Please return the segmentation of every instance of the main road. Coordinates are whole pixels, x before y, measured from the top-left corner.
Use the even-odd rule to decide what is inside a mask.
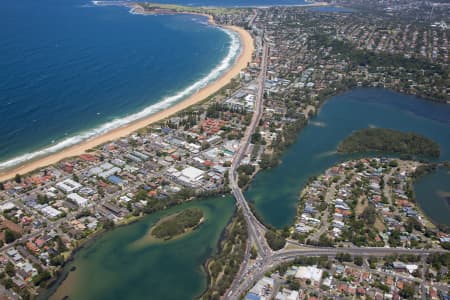
[[[241,284],[252,270],[252,266],[250,266],[250,250],[255,244],[258,255],[263,259],[272,255],[272,251],[268,245],[264,236],[266,229],[257,219],[253,214],[238,184],[238,178],[237,169],[245,156],[253,134],[258,126],[263,113],[264,86],[266,79],[267,66],[268,48],[265,43],[263,46],[260,69],[260,73],[257,79],[258,89],[255,101],[255,109],[250,124],[246,129],[245,133],[233,158],[229,173],[229,180],[231,189],[236,201],[238,208],[242,210],[247,224],[249,238],[248,238],[245,256],[240,269],[231,286],[227,294],[227,298],[237,299],[240,294],[234,293]]]
[[[292,250],[281,250],[274,253],[269,247],[265,238],[266,229],[253,214],[238,184],[238,177],[237,170],[242,160],[245,156],[251,140],[251,136],[255,131],[259,123],[263,113],[264,84],[266,80],[268,51],[268,46],[264,42],[259,76],[257,80],[258,88],[255,104],[255,109],[250,124],[247,128],[243,137],[240,142],[239,147],[233,158],[229,173],[229,180],[231,189],[236,201],[238,208],[242,210],[248,227],[248,237],[246,253],[240,269],[226,295],[224,299],[239,299],[243,293],[247,291],[255,281],[259,279],[268,271],[283,263],[291,261],[297,257],[304,256],[316,256],[320,255],[331,256],[335,256],[339,253],[348,253],[352,255],[365,256],[384,256],[392,254],[410,254],[427,255],[434,252],[444,252],[444,250],[426,249],[382,248],[366,248],[362,247],[334,248],[306,247],[302,249]],[[253,245],[255,246],[258,254],[258,258],[252,262],[250,258],[250,250]]]
[[[251,137],[258,125],[263,113],[263,109],[264,85],[266,78],[268,49],[267,45],[263,45],[262,57],[261,61],[260,74],[257,80],[258,85],[258,89],[255,101],[255,107],[251,122],[247,128],[238,148],[233,158],[229,173],[229,180],[231,189],[237,203],[238,208],[242,209],[244,215],[248,226],[249,239],[256,247],[259,255],[263,257],[270,254],[270,250],[264,238],[265,228],[256,218],[253,214],[241,190],[238,185],[238,178],[237,169],[245,156],[251,140]]]
[[[241,295],[251,288],[254,283],[261,278],[268,272],[282,264],[293,260],[298,257],[307,256],[325,256],[334,257],[340,253],[347,253],[353,256],[364,256],[362,257],[374,256],[381,257],[394,254],[411,254],[424,256],[433,253],[438,253],[449,252],[445,250],[435,249],[418,249],[396,248],[386,248],[382,247],[374,248],[357,247],[343,248],[322,248],[316,247],[310,248],[294,250],[281,250],[262,260],[250,267],[249,271],[247,271],[243,279],[231,290],[226,299],[239,299]]]

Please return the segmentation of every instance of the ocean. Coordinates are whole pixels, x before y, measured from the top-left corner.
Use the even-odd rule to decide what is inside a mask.
[[[213,26],[208,25],[206,17],[190,15],[173,15],[147,16],[130,14],[128,8],[115,6],[99,7],[86,0],[16,0],[3,2],[0,12],[0,132],[0,170],[19,164],[37,156],[53,152],[160,110],[181,100],[216,78],[233,63],[239,52],[239,40],[236,35]]]

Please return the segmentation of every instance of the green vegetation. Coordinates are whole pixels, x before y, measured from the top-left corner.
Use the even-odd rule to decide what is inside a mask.
[[[416,289],[414,283],[405,283],[403,289],[402,288],[399,292],[399,294],[402,298],[409,299],[413,299],[416,292]]]
[[[6,229],[4,232],[5,238],[5,242],[8,244],[13,242],[17,239],[21,237],[21,234],[17,232],[15,232],[9,229]]]
[[[240,13],[238,9],[229,8],[209,7],[196,7],[177,5],[171,4],[149,3],[143,2],[137,4],[143,8],[144,8],[147,13],[161,13],[161,10],[166,11],[169,13],[184,13],[201,14],[216,15],[229,14],[233,14]]]
[[[437,253],[431,253],[427,258],[427,263],[431,264],[432,266],[438,270],[439,270],[443,267],[450,268],[450,253],[443,253],[445,254]]]
[[[14,179],[16,183],[21,183],[22,182],[22,178],[20,174],[16,174]]]
[[[51,273],[50,275],[49,271],[46,270],[33,277],[33,283],[36,285],[34,286],[42,285],[49,279],[51,278]]]
[[[343,140],[338,146],[338,152],[345,153],[383,152],[388,153],[396,153],[406,155],[416,155],[437,158],[440,154],[440,149],[438,144],[432,140],[428,138],[412,132],[402,132],[390,129],[376,128],[367,128],[355,132]]]
[[[238,184],[240,188],[242,188],[246,186],[250,181],[251,177],[250,176],[255,172],[255,168],[253,165],[247,164],[245,165],[241,165],[237,170],[239,175]]]
[[[248,236],[246,223],[243,215],[241,211],[238,211],[224,231],[219,247],[218,253],[210,259],[207,265],[207,269],[209,277],[209,283],[208,288],[200,298],[201,299],[220,299],[225,293],[231,284],[235,276],[239,270],[240,265],[244,259],[246,246],[246,241]]]
[[[328,35],[323,33],[317,33],[310,40],[310,47],[317,48],[323,47],[325,48],[332,47],[331,54],[343,59],[351,62],[350,70],[355,70],[361,66],[367,67],[369,73],[376,73],[382,70],[387,75],[391,75],[400,77],[400,81],[395,87],[396,91],[407,92],[411,89],[410,80],[417,83],[414,89],[414,94],[434,101],[446,103],[448,97],[443,89],[449,85],[449,80],[448,68],[444,68],[436,63],[431,63],[425,59],[419,58],[407,58],[400,54],[381,53],[377,53],[367,50],[357,49],[352,43],[335,39]],[[347,89],[355,87],[356,83],[351,78],[343,82]],[[362,82],[363,86],[370,86],[371,81],[367,80],[366,82]]]
[[[295,142],[298,136],[298,132],[304,128],[307,124],[307,120],[303,115],[299,115],[297,120],[294,122],[286,124],[281,132],[277,137],[272,143],[270,147],[274,150],[271,154],[265,153],[261,154],[261,160],[259,164],[261,169],[266,169],[274,167],[280,162],[280,158],[284,150],[286,149]]]
[[[286,238],[281,234],[276,231],[272,230],[267,230],[265,237],[271,249],[275,251],[278,250],[282,249],[285,245],[286,241]]]
[[[155,226],[150,233],[155,237],[161,239],[170,239],[177,235],[183,234],[188,229],[196,227],[200,222],[203,217],[203,211],[198,208],[189,208],[177,214],[168,218]]]

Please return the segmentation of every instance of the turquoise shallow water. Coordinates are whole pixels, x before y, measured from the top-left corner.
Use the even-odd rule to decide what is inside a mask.
[[[335,150],[339,142],[355,130],[372,126],[390,128],[405,131],[413,131],[429,137],[438,142],[441,148],[441,160],[450,160],[450,106],[436,103],[382,89],[357,89],[335,97],[325,103],[320,112],[299,135],[297,140],[282,156],[282,163],[273,169],[258,173],[250,187],[245,193],[247,200],[254,202],[258,211],[267,222],[277,227],[282,227],[292,223],[295,216],[295,208],[299,194],[309,177],[320,174],[328,168],[341,161],[348,160],[352,156],[337,154]],[[427,210],[432,219],[435,211],[439,212],[440,204],[433,209]]]
[[[76,254],[74,264],[77,268],[75,272],[75,278],[71,283],[73,288],[69,294],[70,298],[83,300],[94,299],[192,299],[201,294],[206,287],[207,279],[201,264],[215,251],[221,232],[230,219],[234,209],[234,200],[230,197],[217,197],[185,204],[170,209],[166,211],[153,214],[133,224],[113,230]],[[140,239],[147,233],[148,229],[162,217],[172,214],[188,207],[197,207],[203,210],[206,218],[205,222],[196,230],[186,236],[170,241],[151,244],[141,247],[133,247],[133,242]]]

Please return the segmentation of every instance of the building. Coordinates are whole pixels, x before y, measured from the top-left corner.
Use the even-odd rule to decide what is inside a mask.
[[[88,200],[82,197],[75,193],[70,193],[72,194],[67,195],[67,198],[71,200],[76,203],[79,207],[86,207],[88,204]]]
[[[82,187],[82,185],[75,181],[71,179],[67,179],[63,181],[56,184],[57,187],[64,192],[68,194],[69,193],[71,193]]]
[[[320,282],[322,277],[323,271],[324,270],[319,269],[315,266],[300,266],[297,271],[295,275],[295,278],[304,280],[308,280],[308,279],[313,282]]]
[[[205,172],[201,170],[191,166],[188,166],[180,172],[177,175],[178,180],[179,180],[184,183],[190,185],[195,185],[199,183],[199,182],[203,177]]]

